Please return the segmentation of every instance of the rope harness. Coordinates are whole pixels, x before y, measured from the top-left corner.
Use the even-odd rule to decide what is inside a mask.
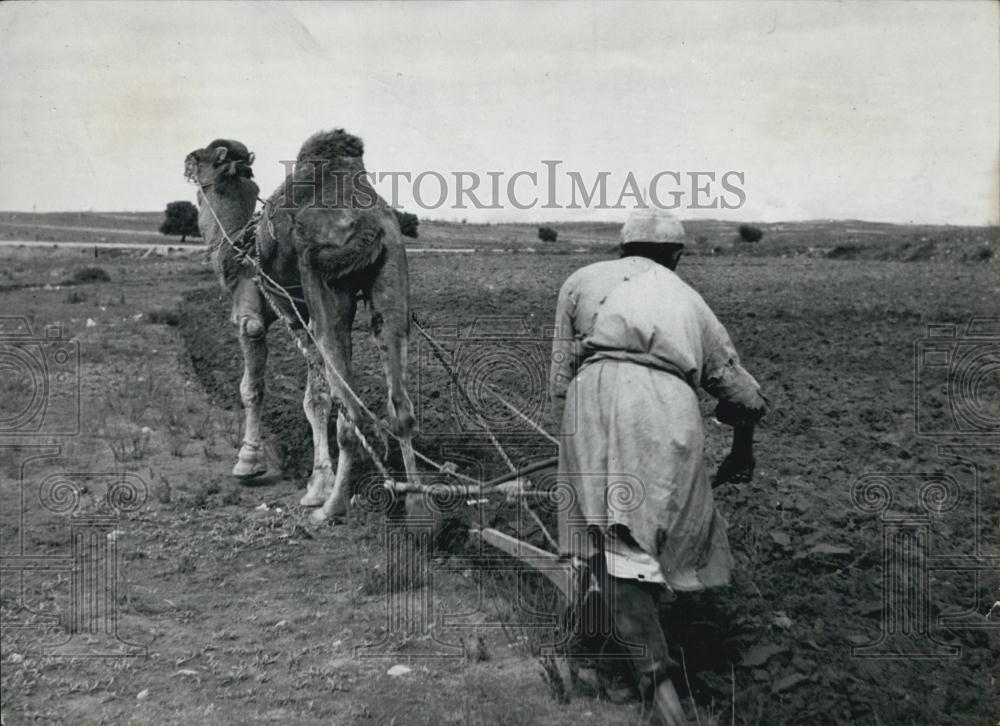
[[[189,182],[197,185],[203,190],[216,184],[224,176],[242,176],[248,178],[252,177],[251,167],[253,160],[253,154],[247,159],[234,159],[229,161],[217,162],[202,160],[195,160],[191,169],[185,175]],[[197,168],[211,165],[216,171],[214,176],[209,182],[203,182],[198,176]]]
[[[308,358],[308,352],[301,331],[311,340],[323,361],[325,368],[336,376],[341,388],[365,415],[370,418],[380,436],[387,435],[401,445],[405,443],[403,438],[397,435],[365,405],[334,365],[299,311],[296,302],[305,304],[305,299],[294,296],[283,286],[268,275],[263,268],[260,235],[254,233],[263,218],[267,222],[269,234],[276,239],[272,221],[275,213],[270,202],[257,198],[263,205],[236,234],[238,241],[234,241],[221,222],[204,190],[215,183],[215,178],[207,184],[188,177],[203,190],[201,198],[221,232],[221,239],[210,250],[218,250],[223,243],[228,244],[239,263],[251,270],[253,279],[272,312],[281,320],[303,354]],[[363,433],[351,412],[339,396],[334,396],[339,414],[343,414],[358,440],[389,487],[395,482],[387,467]],[[414,456],[440,473],[481,487],[482,482],[454,470],[454,465],[438,463],[413,447]],[[471,405],[471,399],[455,373],[445,360],[440,345],[413,316],[413,321],[421,334],[432,346],[434,353],[445,366],[462,395]],[[535,422],[487,385],[486,390],[553,443],[559,442]],[[481,416],[477,415],[492,444],[498,451],[506,466],[516,475],[518,470],[507,453],[487,426]],[[295,330],[293,322],[276,300],[275,296],[284,297],[302,331]]]

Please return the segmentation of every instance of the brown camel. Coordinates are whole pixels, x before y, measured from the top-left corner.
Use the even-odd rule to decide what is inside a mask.
[[[400,440],[407,477],[415,482],[417,472],[411,442],[414,425],[413,409],[406,386],[409,319],[407,263],[399,227],[393,211],[375,194],[364,177],[362,141],[340,129],[314,135],[301,147],[294,171],[266,202],[264,212],[255,229],[262,271],[282,288],[291,292],[292,301],[275,288],[267,294],[297,332],[309,369],[304,407],[312,428],[314,448],[313,471],[301,503],[305,506],[323,505],[311,516],[315,522],[346,513],[349,499],[349,475],[360,444],[353,425],[362,423],[361,404],[351,389],[351,332],[358,301],[363,301],[370,310],[371,333],[380,352],[388,386],[388,411],[391,430]],[[246,366],[241,392],[247,409],[246,435],[236,470],[248,461],[251,476],[264,470],[260,455],[260,411],[266,350],[264,332],[274,317],[255,284],[250,291],[243,289],[252,272],[236,263],[235,253],[215,253],[225,285],[234,291],[234,320],[238,321]],[[249,217],[237,214],[257,190],[246,174],[231,189],[218,181],[239,174],[240,162],[229,172],[233,142],[217,142],[188,156],[188,167],[202,186],[199,202],[208,201],[231,236],[241,230]],[[337,419],[338,464],[334,475],[327,440],[327,426],[332,404],[331,391],[343,408]],[[203,203],[199,221],[202,233],[212,244],[219,237],[218,226],[202,225],[207,205]],[[248,172],[252,156],[238,145]],[[216,205],[216,199],[230,210],[225,217]],[[301,330],[300,319],[308,324],[308,334]]]
[[[217,139],[204,148],[193,151],[185,158],[185,176],[198,185],[199,229],[211,252],[211,259],[222,286],[232,297],[231,321],[236,325],[244,360],[244,372],[240,387],[241,398],[246,412],[243,441],[232,474],[237,477],[247,479],[262,475],[266,470],[261,441],[261,419],[264,391],[264,375],[267,355],[266,330],[273,318],[253,279],[252,271],[239,263],[236,252],[225,240],[226,235],[235,236],[252,218],[260,189],[252,179],[253,154],[239,141]]]

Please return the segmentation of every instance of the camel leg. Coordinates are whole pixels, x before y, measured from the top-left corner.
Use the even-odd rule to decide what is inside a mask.
[[[387,405],[391,429],[398,436],[407,480],[412,483],[420,483],[420,476],[412,444],[415,422],[414,410],[406,385],[409,325],[408,294],[404,263],[402,275],[390,265],[376,279],[371,291],[372,313],[371,324],[372,334],[379,351],[387,383]],[[405,503],[408,522],[422,524],[430,520],[433,532],[439,532],[443,524],[442,512],[430,505],[428,498],[421,494],[408,494]]]
[[[311,520],[316,524],[346,514],[350,497],[349,484],[351,470],[359,445],[352,423],[361,421],[360,410],[348,389],[352,385],[350,367],[352,347],[351,334],[356,305],[352,291],[338,290],[318,279],[312,270],[302,263],[299,270],[302,274],[303,288],[309,307],[311,319],[310,325],[322,358],[326,381],[331,393],[348,413],[339,412],[337,422],[338,463],[333,485],[321,507],[312,513]]]
[[[332,396],[326,376],[322,359],[314,346],[310,345],[308,340],[301,340],[301,346],[308,365],[307,381],[303,406],[312,431],[314,455],[314,462],[306,493],[300,500],[301,506],[318,506],[324,503],[330,495],[334,487],[334,473],[328,443],[328,431],[330,415],[332,407]]]
[[[399,316],[382,315],[374,306],[378,303],[373,299],[372,332],[379,350],[387,383],[387,405],[391,429],[398,437],[407,480],[412,483],[421,483],[412,444],[412,438],[415,421],[412,404],[406,389],[406,367],[408,348],[408,317],[402,325],[398,324]],[[434,531],[439,530],[443,522],[439,512],[433,511],[423,494],[408,494],[406,500],[407,516],[412,520],[432,520]]]
[[[337,421],[338,463],[333,487],[323,505],[312,514],[310,518],[315,523],[325,522],[329,519],[342,517],[347,514],[350,495],[349,490],[350,474],[360,443],[354,431],[353,424],[348,420],[343,411],[339,411]],[[355,420],[359,420],[355,414]]]
[[[244,371],[240,386],[240,393],[245,412],[244,435],[237,462],[232,471],[233,476],[243,479],[250,479],[264,474],[267,467],[263,449],[261,431],[261,421],[265,389],[265,374],[267,357],[266,330],[259,317],[241,316],[238,321],[239,329],[238,335],[244,361]]]
[[[412,482],[419,482],[419,475],[411,442],[415,425],[414,409],[407,390],[407,368],[409,321],[406,285],[393,278],[391,268],[376,278],[371,291],[371,332],[380,355],[387,384],[387,405],[391,431],[399,438],[407,479]]]

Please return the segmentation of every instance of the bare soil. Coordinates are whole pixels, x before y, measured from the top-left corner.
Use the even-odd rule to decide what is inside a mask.
[[[644,704],[576,684],[569,704],[557,702],[530,652],[541,638],[516,607],[539,596],[534,582],[518,595],[516,580],[495,571],[504,563],[465,535],[468,525],[485,521],[545,545],[540,533],[509,504],[445,502],[449,522],[426,571],[398,575],[406,564],[385,541],[397,531],[369,490],[376,481],[368,464],[358,472],[359,502],[346,525],[311,528],[297,503],[312,454],[301,407],[302,363],[287,334],[274,326],[266,419],[273,474],[249,486],[228,477],[238,440],[240,359],[224,300],[208,271],[192,260],[101,257],[112,281],[66,289],[45,289],[94,259],[67,251],[44,258],[11,252],[6,269],[12,288],[0,294],[5,315],[25,316],[36,333],[56,321],[80,348],[81,430],[75,437],[4,438],[0,550],[8,563],[27,555],[65,558],[71,551],[72,518],[40,507],[40,482],[57,472],[132,473],[147,486],[144,503],[119,517],[111,533],[118,549],[118,635],[147,649],[145,658],[60,658],[44,654],[45,644],[64,640],[71,603],[71,572],[4,569],[0,603],[3,723],[257,723],[430,724],[641,723]],[[995,262],[889,261],[752,255],[687,257],[680,270],[714,308],[774,405],[758,437],[758,470],[752,484],[718,488],[739,568],[730,588],[677,600],[663,615],[702,721],[748,724],[994,724],[1000,716],[998,607],[1000,542],[997,440],[968,431],[938,436],[956,428],[946,392],[923,384],[938,372],[918,356],[931,324],[953,324],[963,333],[971,319],[996,316],[997,273]],[[545,376],[534,374],[562,280],[575,268],[607,256],[602,247],[588,254],[415,256],[411,260],[413,310],[456,357],[516,461],[550,456],[554,447],[503,414],[474,383],[486,379],[555,428],[537,397]],[[504,473],[502,461],[469,417],[443,369],[413,333],[410,373],[423,453],[480,479]],[[354,335],[358,391],[374,412],[384,412],[384,386],[361,310]],[[711,401],[704,399],[708,461],[721,461],[729,430],[711,423]],[[884,543],[900,526],[923,527],[928,537],[908,552]],[[76,513],[99,511],[103,480],[90,478]],[[997,378],[988,376],[977,393],[996,422]],[[894,499],[881,511],[871,481],[881,473]],[[885,601],[899,581],[917,599]],[[995,337],[973,341],[991,362]],[[964,445],[957,458],[937,449],[942,444]],[[933,488],[943,477],[956,485],[950,495]],[[411,670],[391,677],[396,664]]]

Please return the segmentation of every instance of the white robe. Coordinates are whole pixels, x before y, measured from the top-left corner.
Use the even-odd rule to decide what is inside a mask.
[[[672,271],[646,258],[630,257],[583,267],[565,282],[559,296],[550,383],[553,404],[564,409],[558,478],[566,496],[560,515],[560,548],[579,557],[596,554],[589,532],[595,527],[607,535],[613,525],[625,528],[640,550],[657,559],[664,581],[675,590],[696,590],[728,583],[732,562],[724,518],[717,512],[703,459],[703,430],[696,392],[697,385],[719,398],[762,412],[765,406],[756,381],[742,367],[727,332],[701,297]]]

